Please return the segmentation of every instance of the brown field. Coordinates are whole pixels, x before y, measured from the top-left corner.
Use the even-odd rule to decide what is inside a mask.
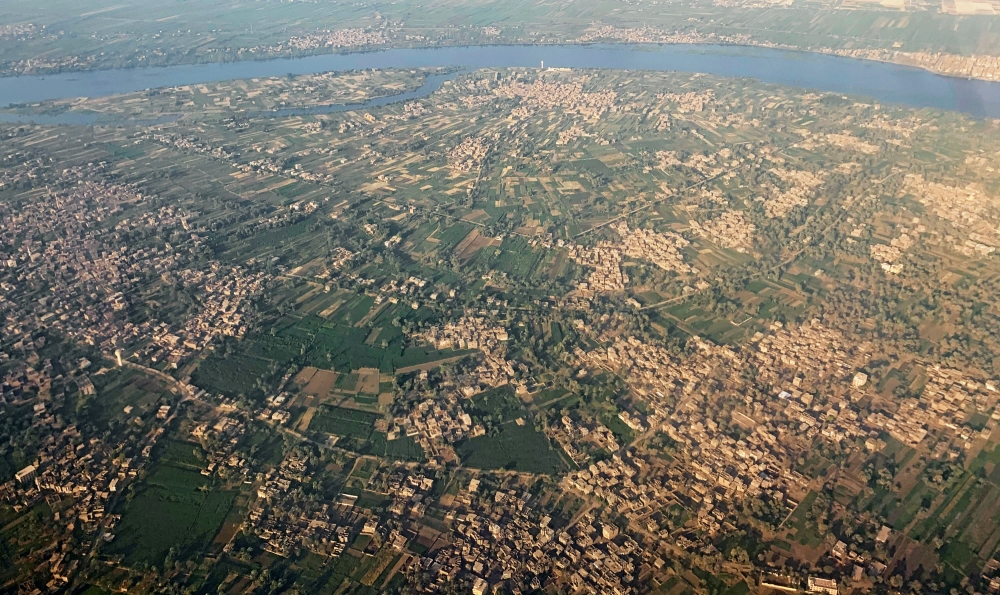
[[[900,381],[894,377],[888,380],[880,393],[883,398],[890,399],[893,397],[895,389],[900,385]]]
[[[939,281],[946,284],[953,284],[961,279],[961,275],[948,271],[943,271],[939,278]]]
[[[547,274],[550,279],[555,279],[565,274],[569,260],[566,252],[561,250],[555,253],[557,254],[553,258],[551,264],[547,270]]]
[[[940,324],[932,320],[926,320],[919,327],[919,331],[921,338],[934,342],[940,341],[941,339],[954,330],[953,325]]]
[[[475,209],[462,217],[462,220],[475,222],[481,219],[488,219],[489,217],[485,210],[481,209]]]
[[[226,522],[222,527],[214,540],[214,543],[224,545],[229,543],[237,533],[239,530],[240,525],[238,523],[230,522]]]
[[[327,259],[324,257],[317,257],[312,260],[302,265],[293,268],[290,274],[298,276],[307,277],[313,276],[321,273],[326,270],[326,263]]]
[[[921,544],[910,539],[903,534],[893,540],[896,552],[889,564],[884,576],[890,575],[905,558],[906,577],[910,579],[921,565],[925,568],[933,568],[938,562],[938,557],[932,550]]]
[[[421,526],[418,532],[417,541],[429,549],[433,550],[441,538],[441,533],[433,528],[426,526]]]
[[[298,312],[304,316],[315,314],[320,315],[328,311],[330,307],[338,307],[343,302],[335,296],[336,294],[323,291],[313,296],[312,298],[298,306]]]
[[[307,385],[318,370],[316,367],[307,366],[300,371],[295,377],[293,381],[301,386]]]
[[[359,377],[357,385],[357,392],[365,394],[370,394],[377,395],[379,392],[379,371],[375,368],[362,368],[357,371]]]
[[[343,300],[338,300],[319,314],[320,317],[327,318],[333,314],[344,302]]]
[[[628,160],[627,159],[626,155],[617,151],[615,151],[606,155],[599,156],[598,159],[607,166],[613,167]]]
[[[460,259],[465,260],[470,258],[480,249],[491,244],[491,239],[481,235],[478,229],[474,229],[456,246],[455,253]]]
[[[337,373],[329,370],[317,370],[303,390],[303,393],[313,395],[322,398],[328,395],[335,382],[337,377]]]
[[[446,358],[421,364],[400,368],[396,370],[396,374],[404,374],[416,371],[426,370],[430,370],[443,364],[459,360],[467,356],[465,355],[460,355]]]
[[[306,411],[303,415],[297,427],[299,432],[303,432],[307,431],[310,424],[317,410],[316,406],[309,406]]]

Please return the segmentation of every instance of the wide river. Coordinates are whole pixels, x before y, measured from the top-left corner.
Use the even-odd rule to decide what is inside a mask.
[[[732,77],[751,77],[765,82],[866,97],[886,103],[960,111],[978,117],[1000,117],[1000,83],[939,76],[918,68],[812,53],[737,46],[707,45],[606,45],[518,46],[475,46],[386,50],[268,60],[90,71],[41,76],[0,77],[0,106],[59,98],[104,96],[153,88],[246,78],[376,68],[453,67],[471,68],[504,67],[536,67],[543,61],[546,67],[596,68],[696,72]],[[428,94],[440,86],[439,76],[416,92],[406,94],[407,98]],[[8,115],[0,120],[20,120]],[[60,123],[87,123],[68,120]]]

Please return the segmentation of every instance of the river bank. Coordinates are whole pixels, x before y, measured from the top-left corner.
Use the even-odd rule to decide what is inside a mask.
[[[769,42],[756,39],[749,35],[718,35],[714,34],[647,32],[647,28],[622,28],[614,27],[614,31],[596,35],[592,33],[579,38],[547,42],[524,40],[492,44],[482,47],[514,47],[525,45],[544,47],[603,45],[671,45],[694,46],[713,45],[770,49],[827,55],[887,63],[918,68],[933,74],[970,80],[1000,82],[1000,56],[974,54],[966,55],[941,52],[909,51],[880,48],[862,48],[848,49],[823,46],[806,46]],[[45,67],[45,61],[22,61],[0,65],[0,80],[8,80],[26,76],[50,76],[101,71],[174,67],[297,59],[321,56],[355,54],[393,50],[424,50],[473,47],[462,43],[443,43],[431,44],[390,42],[383,45],[369,45],[267,53],[239,52],[234,55],[214,54],[214,59],[202,55],[194,60],[182,59],[174,62],[131,64],[107,66],[93,59],[74,58]]]
[[[556,67],[697,72],[729,77],[750,77],[764,82],[870,98],[877,102],[964,112],[977,117],[1000,117],[1000,83],[933,74],[920,68],[876,60],[783,49],[721,44],[607,44],[594,42],[584,45],[463,46],[415,49],[394,49],[267,60],[217,63],[164,67],[102,70],[46,76],[8,77],[0,88],[0,105],[22,104],[72,97],[100,97],[151,89],[226,80],[362,69],[445,67],[468,69],[552,66]]]

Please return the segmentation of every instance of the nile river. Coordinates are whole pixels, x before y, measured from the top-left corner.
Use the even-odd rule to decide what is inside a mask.
[[[612,45],[512,46],[478,46],[399,49],[281,59],[78,72],[41,76],[0,77],[0,105],[74,97],[93,97],[132,92],[146,89],[235,79],[375,68],[454,67],[466,68],[537,67],[543,60],[546,67],[599,68],[696,72],[732,77],[750,77],[764,82],[865,97],[885,103],[959,111],[978,117],[1000,117],[1000,83],[947,77],[906,66],[812,53],[736,46],[705,45]],[[443,77],[434,77],[418,91],[376,101],[380,103],[428,94],[440,86]],[[67,114],[53,118],[32,118],[41,123],[91,123],[79,114]],[[23,118],[7,115],[0,120],[15,121]]]

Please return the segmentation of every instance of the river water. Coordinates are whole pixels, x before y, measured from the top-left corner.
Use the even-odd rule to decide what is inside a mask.
[[[475,46],[401,49],[268,60],[89,71],[43,76],[23,76],[0,78],[0,105],[66,98],[106,96],[155,88],[246,78],[377,68],[456,67],[467,69],[496,67],[536,67],[543,61],[547,67],[596,68],[697,72],[732,77],[750,77],[765,82],[866,97],[880,102],[957,111],[980,117],[1000,117],[1000,83],[939,76],[918,68],[813,53],[725,45],[606,45],[518,46]],[[90,124],[98,120],[92,114],[66,114],[48,117],[0,115],[0,121],[36,121],[40,123]],[[365,103],[369,106],[427,95],[437,89],[446,77],[434,76],[418,91]],[[343,105],[311,108],[311,113],[357,108]],[[294,108],[271,113],[277,115],[303,112]]]

